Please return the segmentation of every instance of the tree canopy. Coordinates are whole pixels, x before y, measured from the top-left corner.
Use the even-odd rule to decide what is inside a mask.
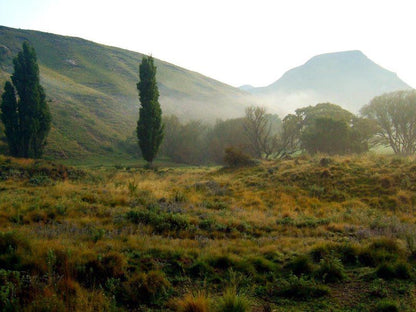
[[[29,43],[24,42],[22,48],[23,48],[13,60],[14,68],[14,72],[11,77],[12,83],[8,80],[5,84],[1,107],[2,114],[1,118],[5,127],[5,132],[9,147],[9,151],[12,156],[38,158],[42,156],[44,147],[46,144],[46,139],[50,129],[51,117],[44,90],[40,84],[39,77],[39,69],[34,48]]]
[[[281,139],[281,149],[288,154],[303,149],[312,154],[319,153],[336,154],[359,153],[369,150],[369,141],[375,131],[374,124],[369,120],[358,117],[337,105],[329,103],[316,104],[318,105],[301,108],[296,110],[295,114],[291,114],[285,117],[283,121],[283,129]]]
[[[381,95],[372,99],[372,101],[361,109],[361,114],[377,122],[378,126],[377,137],[377,143],[381,144],[385,146],[390,146],[396,154],[409,155],[416,153],[416,90],[408,90],[404,91],[398,91]]]
[[[144,159],[151,165],[159,149],[161,143],[163,139],[164,131],[162,123],[162,113],[158,99],[159,97],[159,93],[156,78],[156,67],[152,56],[147,57],[143,57],[139,70],[140,80],[137,84],[141,106],[139,112],[139,119],[137,123],[137,135],[140,148]]]

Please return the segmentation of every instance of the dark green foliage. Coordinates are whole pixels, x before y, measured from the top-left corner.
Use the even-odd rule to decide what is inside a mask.
[[[141,273],[133,276],[125,282],[125,287],[126,291],[127,301],[132,304],[135,305],[142,303],[156,303],[162,298],[167,295],[171,287],[170,283],[166,278],[163,272],[157,271],[151,271],[147,273]]]
[[[17,105],[17,101],[14,88],[11,83],[7,81],[4,88],[4,92],[2,96],[1,111],[1,119],[4,125],[5,129],[5,133],[9,147],[10,155],[17,155],[19,148],[19,127]]]
[[[382,278],[386,280],[399,279],[405,280],[410,279],[411,275],[411,269],[410,267],[407,263],[399,262],[394,264],[388,263],[383,263],[377,267],[376,271],[375,272],[377,277]]]
[[[302,255],[297,257],[291,261],[286,265],[286,268],[291,271],[294,275],[299,276],[312,273],[313,271],[313,265],[309,257],[304,255]]]
[[[130,221],[136,224],[142,224],[151,225],[156,233],[161,234],[166,234],[170,232],[178,232],[182,230],[192,231],[192,226],[187,218],[177,213],[169,213],[160,211],[156,209],[151,209],[149,210],[132,210],[126,214],[126,218]]]
[[[341,281],[345,279],[346,275],[344,267],[342,263],[339,259],[332,255],[321,260],[319,269],[316,272],[316,276],[325,283],[332,283]]]
[[[358,258],[359,262],[364,265],[369,266],[375,267],[380,264],[387,262],[391,262],[396,260],[402,252],[395,240],[387,238],[383,238],[375,241],[368,246],[359,253]]]
[[[337,154],[360,153],[368,151],[369,146],[368,142],[375,132],[376,128],[374,123],[368,119],[360,118],[336,105],[329,103],[322,103],[313,107],[311,106],[298,109],[295,114],[291,114],[285,117],[283,121],[283,132],[281,140],[284,148],[287,149],[289,154],[296,150],[303,149],[312,154],[318,153]]]
[[[39,70],[36,55],[34,48],[24,41],[23,46],[23,51],[19,52],[17,56],[13,61],[14,67],[14,72],[11,77],[13,85],[7,81],[5,85],[5,90],[2,96],[2,120],[5,126],[5,131],[9,146],[9,151],[12,156],[38,158],[42,156],[44,147],[46,144],[46,139],[50,129],[51,117],[44,90],[40,84],[39,77]],[[17,93],[18,99],[15,98]]]
[[[378,302],[374,311],[377,312],[398,312],[399,310],[397,303],[387,299],[381,300],[383,301]]]
[[[317,284],[314,280],[309,280],[302,277],[291,276],[286,280],[280,280],[281,284],[277,288],[277,289],[271,292],[273,296],[274,295],[280,297],[289,298],[295,300],[305,300],[322,297],[329,293],[329,289],[325,286]]]
[[[156,69],[152,56],[148,57],[143,57],[140,67],[140,80],[137,86],[141,105],[139,113],[139,119],[137,123],[137,135],[141,151],[144,159],[151,164],[156,156],[163,138],[162,112],[158,101],[159,95],[156,79]]]

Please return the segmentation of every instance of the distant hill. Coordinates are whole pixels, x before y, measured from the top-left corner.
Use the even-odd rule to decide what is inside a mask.
[[[361,107],[369,102],[373,97],[384,93],[402,89],[412,88],[401,80],[396,74],[381,67],[369,59],[360,51],[344,51],[346,52],[331,53],[315,56],[303,65],[292,69],[287,72],[278,80],[267,87],[260,88],[244,89],[263,99],[272,108],[285,113],[292,111],[297,108],[324,102],[331,102],[340,105],[349,110],[356,113]]]
[[[133,135],[138,117],[139,101],[136,86],[142,54],[113,47],[106,46],[78,38],[68,37],[35,31],[16,29],[0,26],[0,82],[2,91],[5,82],[13,71],[12,60],[21,48],[23,41],[28,40],[35,48],[37,53],[42,85],[45,87],[53,118],[53,125],[48,141],[47,154],[53,157],[66,157],[117,152],[122,142]],[[197,119],[213,122],[218,118],[225,118],[242,116],[246,105],[250,104],[250,94],[199,74],[156,59],[157,73],[162,110],[165,115],[174,114],[184,120]],[[131,40],[140,40],[139,36]]]

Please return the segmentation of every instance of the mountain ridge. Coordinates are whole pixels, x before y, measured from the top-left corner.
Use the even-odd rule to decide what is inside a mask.
[[[254,88],[247,91],[266,100],[273,108],[273,103],[281,103],[291,110],[301,107],[315,104],[321,102],[332,102],[356,113],[376,95],[401,89],[412,89],[409,85],[404,82],[394,73],[382,67],[371,60],[362,52],[358,50],[350,50],[316,55],[303,64],[287,71],[276,81],[265,87]]]

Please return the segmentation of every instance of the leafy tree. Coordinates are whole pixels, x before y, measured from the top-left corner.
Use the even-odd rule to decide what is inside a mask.
[[[22,51],[13,59],[14,68],[14,72],[11,78],[13,83],[6,82],[1,105],[2,116],[10,152],[11,156],[40,158],[42,156],[44,147],[46,144],[46,139],[50,129],[51,117],[44,90],[40,84],[39,77],[39,69],[34,48],[24,41]]]
[[[381,95],[372,99],[370,103],[361,109],[361,114],[376,121],[379,127],[377,133],[377,143],[386,146],[390,146],[396,154],[407,155],[411,155],[416,153],[416,90],[411,90],[407,91],[398,91]]]
[[[369,141],[375,132],[375,127],[373,122],[367,119],[357,117],[353,114],[337,105],[329,103],[322,103],[315,106],[311,106],[298,109],[295,114],[291,114],[285,117],[283,121],[283,130],[280,139],[280,153],[283,155],[292,153],[303,149],[312,154],[319,152],[331,154],[359,153],[367,151],[369,147]]]
[[[273,127],[276,122],[280,124],[280,119],[276,116],[271,115],[267,113],[265,108],[252,106],[245,109],[244,131],[249,141],[249,145],[254,156],[258,158],[268,158],[276,151],[277,143],[277,133],[276,126]]]
[[[201,164],[207,162],[206,141],[207,126],[200,121],[190,121],[184,124],[182,124],[176,116],[170,116],[164,119],[165,135],[164,140],[161,146],[161,151],[164,155],[169,157],[173,161],[180,163],[193,164]]]
[[[253,157],[254,156],[250,148],[248,139],[246,135],[242,135],[244,132],[244,126],[245,118],[235,118],[234,119],[222,120],[218,120],[211,130],[208,132],[207,139],[207,153],[211,162],[218,163],[224,163],[224,160],[226,149],[232,147],[236,150],[239,150],[243,153]]]
[[[140,80],[137,84],[141,106],[139,112],[139,119],[137,123],[137,135],[141,151],[144,159],[151,165],[158,151],[164,135],[164,129],[162,123],[162,112],[158,101],[159,95],[156,78],[156,68],[154,64],[153,57],[149,56],[150,57],[143,57],[139,70],[140,72]]]

